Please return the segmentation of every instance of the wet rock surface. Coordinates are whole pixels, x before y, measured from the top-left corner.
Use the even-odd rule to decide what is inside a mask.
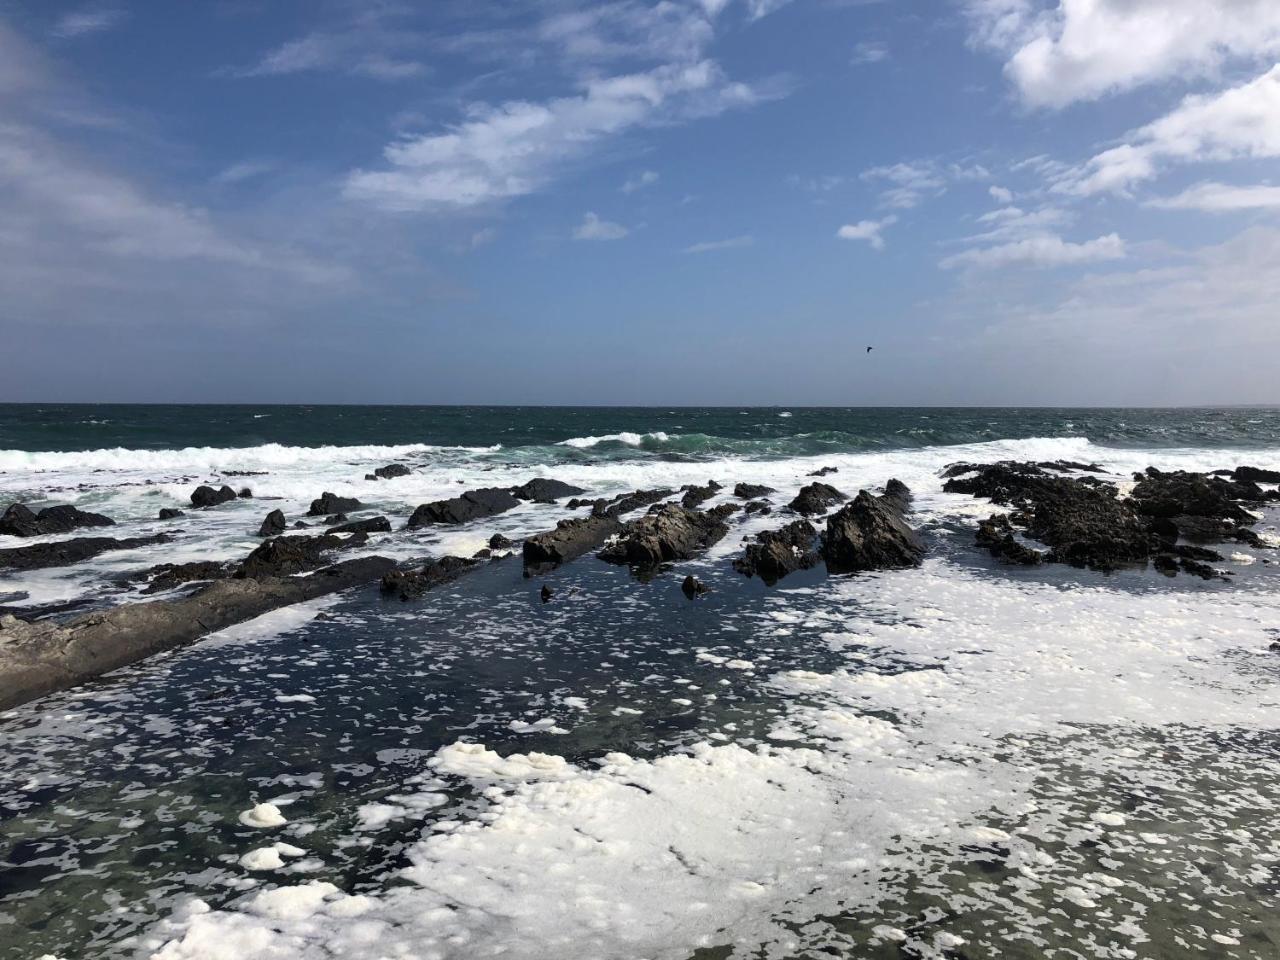
[[[788,505],[789,509],[796,513],[808,516],[818,515],[826,513],[831,507],[848,499],[844,493],[829,485],[821,482],[816,482],[802,487],[797,495]]]
[[[683,494],[681,505],[686,508],[691,509],[696,507],[715,496],[723,488],[717,481],[712,480],[704,485],[689,485],[682,488]]]
[[[412,471],[407,466],[398,463],[394,463],[377,468],[372,472],[374,476],[380,479],[392,479],[410,475]]]
[[[282,510],[274,509],[264,519],[258,531],[258,536],[263,537],[277,536],[285,531],[287,524],[286,518]]]
[[[396,570],[383,575],[380,588],[383,595],[405,601],[420,597],[430,589],[455,580],[463,574],[479,565],[480,561],[474,558],[469,559],[452,556],[446,556],[429,562],[417,570]]]
[[[158,534],[153,536],[132,538],[77,538],[56,542],[35,544],[23,547],[0,549],[0,570],[30,570],[68,565],[80,562],[110,551],[133,549],[168,542],[171,538],[166,534]]]
[[[642,517],[626,524],[615,542],[608,545],[598,554],[605,562],[624,564],[641,569],[653,568],[662,564],[694,557],[721,539],[729,531],[725,519],[732,511],[728,504],[710,511],[696,511],[677,504],[665,504]]]
[[[372,517],[348,522],[344,522],[329,528],[329,532],[333,534],[360,533],[366,534],[373,533],[391,533],[391,524],[388,518],[383,516]]]
[[[193,507],[203,509],[213,507],[237,499],[236,491],[229,486],[224,485],[217,489],[207,485],[201,485],[191,493],[190,500]]]
[[[573,497],[586,492],[586,489],[552,478],[537,477],[519,486],[511,488],[510,493],[518,499],[550,504],[566,497]]]
[[[552,568],[582,556],[600,547],[612,536],[622,530],[622,525],[614,516],[593,516],[568,519],[559,522],[554,530],[526,538],[523,545],[523,562],[527,572],[535,572]]]
[[[25,538],[29,537],[65,533],[84,527],[100,527],[114,525],[115,521],[103,515],[79,510],[73,506],[63,505],[48,507],[36,512],[20,503],[14,503],[9,506],[0,518],[0,534]]]
[[[820,553],[830,572],[837,573],[911,568],[920,565],[925,554],[925,547],[918,534],[905,523],[904,515],[910,504],[910,491],[902,484],[894,479],[887,485],[885,495],[877,497],[864,490],[852,501],[829,518],[821,542]]]
[[[743,482],[739,482],[734,486],[733,495],[738,498],[748,500],[753,500],[768,496],[770,494],[776,492],[772,487],[760,484],[752,484]]]
[[[230,576],[235,567],[234,563],[213,561],[194,561],[194,562],[175,564],[161,564],[153,567],[144,574],[149,583],[143,591],[148,594],[166,591],[190,582],[213,581]]]
[[[358,510],[363,506],[357,498],[341,497],[329,492],[324,492],[321,497],[312,501],[307,514],[309,516],[324,516]]]
[[[776,530],[761,533],[745,549],[743,556],[734,561],[735,569],[747,576],[758,576],[767,584],[772,585],[790,573],[814,567],[820,561],[814,545],[818,535],[815,527],[807,520],[795,520]]]
[[[285,576],[318,568],[326,564],[325,555],[334,551],[364,545],[367,541],[367,535],[361,534],[342,536],[332,533],[313,536],[282,536],[268,540],[249,554],[236,570],[235,577],[252,579]]]
[[[413,529],[434,524],[455,525],[503,513],[520,505],[520,501],[507,490],[498,488],[485,488],[466,492],[458,497],[419,505],[408,520],[407,529]]]

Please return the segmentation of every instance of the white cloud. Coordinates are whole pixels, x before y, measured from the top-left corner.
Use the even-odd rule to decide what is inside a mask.
[[[256,178],[268,173],[275,168],[275,164],[268,161],[255,161],[238,162],[225,168],[213,177],[213,182],[221,184],[233,184]]]
[[[1007,55],[1006,73],[1026,103],[1037,106],[1057,107],[1162,80],[1210,75],[1231,60],[1254,61],[1280,52],[1280,4],[1271,0],[987,0],[967,0],[976,40]]]
[[[1252,185],[1240,186],[1211,182],[1204,182],[1189,188],[1176,196],[1152,199],[1147,202],[1148,206],[1169,209],[1181,209],[1215,213],[1265,209],[1270,210],[1280,209],[1280,187],[1268,185]]]
[[[915,161],[877,167],[866,170],[861,176],[864,181],[884,181],[894,185],[882,193],[882,201],[885,206],[900,209],[909,209],[918,205],[927,196],[936,196],[945,191],[946,180],[933,163],[926,161]]]
[[[989,195],[997,202],[1006,205],[1012,203],[1014,197],[1013,193],[1009,189],[999,186],[992,185],[989,189]]]
[[[1126,253],[1124,241],[1114,233],[1081,243],[1071,243],[1054,234],[1046,233],[989,247],[967,250],[944,259],[939,264],[944,269],[964,268],[989,269],[1018,265],[1037,267],[1051,267],[1101,262],[1122,259]]]
[[[603,220],[594,212],[587,212],[581,224],[575,228],[573,235],[575,240],[616,240],[627,236],[629,232],[627,228],[619,224]]]
[[[727,80],[716,63],[706,61],[664,65],[649,71],[589,80],[580,94],[540,102],[514,101],[495,106],[481,105],[470,108],[467,120],[444,133],[407,138],[392,143],[383,151],[388,167],[380,170],[357,170],[346,179],[346,195],[394,211],[468,207],[532,193],[546,185],[570,161],[580,157],[600,141],[646,125],[691,119],[758,102],[762,95],[745,85]]]
[[[116,26],[126,18],[127,14],[123,9],[104,7],[87,7],[80,10],[69,12],[60,17],[53,28],[54,35],[63,38],[73,38],[106,31]]]
[[[864,220],[857,223],[841,226],[837,232],[836,236],[841,239],[852,240],[866,240],[874,250],[882,250],[885,245],[882,232],[885,228],[897,222],[897,217],[892,215],[881,220]]]
[[[1029,212],[1013,205],[985,213],[977,219],[986,229],[982,233],[966,238],[965,243],[997,243],[1036,237],[1071,224],[1075,219],[1069,212],[1058,207],[1046,206]]]
[[[695,243],[685,248],[683,252],[693,254],[698,254],[728,249],[749,247],[755,243],[752,235],[742,235],[722,240]]]
[[[760,19],[769,15],[789,4],[792,0],[745,0],[749,19],[754,20]]]
[[[1187,96],[1172,112],[1133,133],[1125,143],[1098,154],[1085,164],[1063,174],[1053,188],[1059,192],[1085,196],[1105,192],[1126,193],[1133,185],[1156,177],[1162,167],[1169,164],[1229,160],[1240,158],[1280,158],[1280,64],[1251,81],[1212,95]]]
[[[655,171],[649,170],[645,170],[628,178],[621,187],[622,192],[627,193],[631,193],[643,189],[656,183],[660,178],[659,174]]]
[[[851,57],[851,63],[855,65],[863,65],[879,63],[888,59],[890,54],[887,44],[880,42],[865,41],[857,44]]]

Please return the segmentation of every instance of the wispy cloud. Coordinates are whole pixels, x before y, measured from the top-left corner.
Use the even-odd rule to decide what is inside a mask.
[[[260,160],[252,160],[235,163],[218,172],[212,179],[216,183],[225,185],[239,183],[265,175],[275,169],[276,164],[270,161]]]
[[[605,241],[622,239],[629,234],[629,230],[620,224],[601,219],[596,213],[587,211],[582,222],[574,230],[573,237],[577,240]]]
[[[994,185],[989,187],[989,195],[997,202],[1005,205],[1012,203],[1014,197],[1013,193],[1009,189],[999,186]]]
[[[62,15],[55,24],[52,33],[59,38],[74,38],[102,32],[114,28],[125,20],[128,15],[124,9],[114,7],[89,6]]]
[[[1052,267],[1093,263],[1122,259],[1126,254],[1125,242],[1115,233],[1081,243],[1068,242],[1058,235],[1047,233],[989,247],[968,250],[943,259],[939,265],[944,269],[966,268],[991,269],[1011,266]]]
[[[649,170],[645,170],[630,177],[624,182],[621,188],[623,193],[632,193],[650,186],[658,182],[660,175],[655,171]]]
[[[864,220],[854,224],[843,225],[838,230],[836,236],[841,239],[867,241],[874,250],[884,250],[885,243],[881,231],[897,222],[897,217],[892,215],[881,220]]]
[[[1280,210],[1280,187],[1268,185],[1247,185],[1241,186],[1212,182],[1205,182],[1196,185],[1174,196],[1150,199],[1146,205],[1157,208],[1191,210],[1212,213],[1220,213],[1253,210]]]
[[[945,191],[947,181],[934,163],[925,161],[915,161],[875,167],[864,171],[860,177],[865,181],[886,183],[891,185],[881,193],[882,205],[899,209],[910,209],[918,205],[927,197],[937,196]]]
[[[683,252],[689,254],[699,254],[729,249],[749,247],[754,244],[754,237],[748,234],[720,240],[696,243],[684,248]]]
[[[851,56],[851,63],[855,65],[868,65],[883,62],[890,57],[888,45],[883,42],[865,41],[857,44]]]

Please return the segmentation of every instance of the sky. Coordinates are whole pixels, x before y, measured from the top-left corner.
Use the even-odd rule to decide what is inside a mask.
[[[1273,0],[525,0],[204,0],[0,1],[0,401],[932,405],[1145,405],[1280,402],[1280,6]]]

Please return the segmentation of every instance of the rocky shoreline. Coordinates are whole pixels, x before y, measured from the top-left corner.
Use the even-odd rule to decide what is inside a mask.
[[[727,537],[743,518],[779,514],[778,524],[747,538],[730,562],[739,573],[771,585],[791,574],[823,565],[832,575],[919,567],[928,553],[928,540],[911,526],[912,492],[890,477],[879,492],[860,490],[853,496],[816,477],[838,477],[830,466],[799,479],[799,492],[781,507],[772,501],[778,490],[762,484],[709,482],[596,497],[582,487],[538,476],[518,486],[481,488],[417,506],[399,528],[384,514],[351,519],[348,514],[368,509],[360,500],[325,492],[293,526],[315,530],[288,534],[289,519],[280,508],[269,512],[256,532],[264,541],[241,560],[160,563],[127,578],[142,597],[175,591],[176,597],[129,601],[113,608],[64,617],[66,607],[37,611],[34,619],[0,615],[0,709],[91,680],[109,671],[282,607],[374,583],[388,600],[409,601],[518,550],[525,577],[537,577],[592,553],[606,563],[626,566],[639,580],[651,580],[677,563],[700,557]],[[1246,465],[1206,473],[1162,472],[1151,467],[1127,483],[1108,481],[1095,463],[1003,461],[953,464],[941,471],[944,492],[990,501],[994,512],[976,522],[972,541],[1003,563],[1028,566],[1056,563],[1108,572],[1131,566],[1150,566],[1162,573],[1224,580],[1222,543],[1266,547],[1253,528],[1263,507],[1280,502],[1280,473]],[[474,557],[441,556],[406,564],[375,555],[337,561],[335,554],[370,547],[372,537],[414,537],[432,528],[477,524],[530,502],[586,511],[516,542],[498,533]],[[0,549],[0,571],[26,571],[73,564],[106,552],[167,543],[173,533],[140,537],[79,537]],[[0,529],[10,536],[37,537],[117,524],[110,518],[61,505],[37,511],[13,503],[0,520]],[[199,486],[190,497],[194,510],[212,510],[252,492]],[[385,481],[408,475],[409,469],[393,463],[368,475]],[[689,575],[682,585],[691,601],[707,592],[707,585]],[[161,519],[181,519],[182,511],[168,510]]]

